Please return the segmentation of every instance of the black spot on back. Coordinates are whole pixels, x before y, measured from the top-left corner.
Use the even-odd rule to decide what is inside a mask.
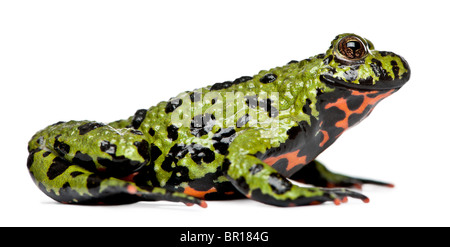
[[[147,110],[145,109],[139,109],[141,110],[137,110],[132,120],[131,125],[134,129],[138,129],[142,123],[145,119],[147,112]]]
[[[174,100],[170,100],[167,104],[165,110],[166,113],[168,113],[172,112],[177,108],[182,105],[182,100],[180,99],[172,99]]]
[[[148,134],[149,132],[150,136],[154,136],[155,134],[155,130],[152,128],[150,128]]]
[[[253,77],[247,76],[243,76],[236,79],[232,82],[231,81],[227,81],[220,83],[216,83],[212,85],[210,89],[211,91],[215,90],[219,90],[228,88],[234,85],[240,84],[250,80],[254,78]]]
[[[272,73],[267,73],[269,74],[265,74],[260,80],[261,83],[265,84],[273,82],[277,79],[277,75]]]
[[[230,81],[224,81],[226,82],[219,83],[215,83],[210,89],[211,91],[215,90],[219,90],[228,88],[232,86],[234,84]]]
[[[95,122],[91,122],[82,125],[78,127],[79,133],[79,135],[84,135],[89,132],[100,127],[102,127],[106,125],[104,124]]]
[[[250,76],[243,76],[241,77],[240,77],[234,80],[233,83],[234,84],[238,84],[246,82],[254,78]]]
[[[170,140],[174,141],[178,139],[178,129],[175,125],[171,125],[167,127],[168,137]]]
[[[300,61],[295,60],[291,60],[291,61],[286,64],[289,64],[297,63]]]

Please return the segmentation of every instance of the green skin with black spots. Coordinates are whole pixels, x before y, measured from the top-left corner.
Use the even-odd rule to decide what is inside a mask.
[[[370,41],[353,34],[341,34],[334,39],[326,52],[301,61],[292,61],[284,66],[261,71],[253,76],[246,76],[181,94],[148,109],[139,110],[130,118],[106,124],[90,121],[73,121],[56,123],[36,133],[29,142],[28,169],[37,186],[46,194],[59,202],[81,204],[121,204],[142,201],[166,200],[206,206],[204,199],[228,199],[246,197],[264,203],[279,206],[311,205],[331,201],[337,204],[351,197],[369,201],[364,195],[342,187],[358,187],[366,183],[385,185],[389,184],[371,180],[351,177],[331,172],[314,158],[335,141],[345,130],[367,117],[379,101],[397,91],[410,77],[410,68],[403,58],[393,53],[376,51]],[[292,184],[287,178],[312,184],[319,187],[302,187]]]

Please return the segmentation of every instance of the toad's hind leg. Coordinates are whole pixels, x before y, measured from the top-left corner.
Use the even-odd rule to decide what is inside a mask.
[[[130,128],[116,129],[100,123],[84,121],[72,121],[67,123],[58,123],[39,132],[33,137],[29,144],[29,154],[27,165],[33,180],[43,192],[54,200],[65,203],[86,204],[123,204],[141,201],[148,201],[165,200],[190,204],[197,204],[203,207],[207,205],[201,200],[185,194],[147,185],[136,184],[130,179],[124,179],[136,174],[144,166],[149,164],[149,145],[144,136],[139,132]]]
[[[44,150],[36,149],[31,151],[28,160],[27,165],[31,175],[36,184],[46,195],[59,202],[73,204],[85,204],[89,205],[96,204],[105,204],[112,205],[133,203],[139,201],[153,201],[164,200],[176,202],[183,202],[189,205],[196,204],[206,208],[206,203],[199,199],[182,193],[169,191],[163,188],[146,186],[142,188],[137,185],[133,182],[123,180],[113,177],[106,177],[99,173],[89,171],[84,168],[70,162],[59,157],[53,153]]]
[[[347,197],[352,197],[367,201],[367,197],[363,195],[347,189],[331,189],[311,187],[311,188],[300,187],[293,184],[276,170],[256,157],[255,153],[262,152],[271,147],[272,139],[266,138],[262,138],[259,129],[248,129],[236,137],[229,147],[229,153],[225,158],[223,165],[223,169],[227,177],[238,190],[249,198],[261,202],[272,205],[281,206],[294,206],[318,204],[328,201],[332,201],[336,204],[340,204],[341,201],[346,201]]]

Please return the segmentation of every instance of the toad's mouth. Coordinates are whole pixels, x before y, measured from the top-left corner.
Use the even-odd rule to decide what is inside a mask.
[[[349,83],[342,79],[333,77],[329,75],[321,75],[320,78],[321,82],[325,83],[330,86],[337,87],[359,90],[383,90],[398,89],[402,87],[409,79],[410,75],[409,70],[408,70],[407,74],[403,74],[402,78],[386,81],[379,81],[374,84],[361,84]]]

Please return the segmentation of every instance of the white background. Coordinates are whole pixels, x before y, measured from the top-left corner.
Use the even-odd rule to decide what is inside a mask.
[[[100,1],[15,1],[0,2],[0,225],[5,226],[449,226],[449,129],[448,125],[449,103],[449,15],[443,1],[224,1]],[[291,208],[278,208],[247,200],[209,202],[208,209],[167,202],[144,202],[123,206],[75,206],[56,203],[39,191],[30,178],[26,168],[27,142],[36,131],[60,120],[85,119],[107,122],[132,116],[137,109],[147,108],[180,92],[247,75],[254,75],[260,70],[282,65],[293,59],[300,60],[326,51],[335,35],[345,32],[353,32],[370,39],[377,49],[396,52],[406,58],[412,69],[411,80],[396,94],[380,103],[370,117],[347,133],[318,158],[331,169],[346,174],[388,181],[396,185],[395,189],[365,186],[362,192],[371,198],[369,205],[350,198],[349,203],[338,206],[328,203],[318,206]]]

